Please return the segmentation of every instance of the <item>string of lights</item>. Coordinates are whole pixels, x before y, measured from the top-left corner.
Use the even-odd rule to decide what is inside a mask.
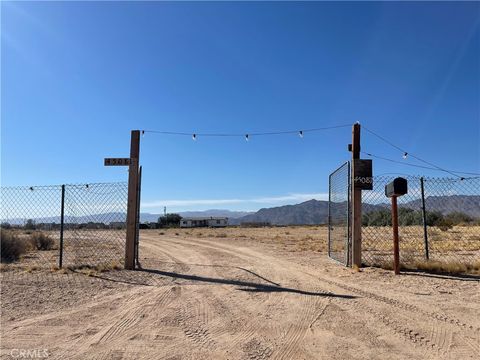
[[[402,154],[403,159],[405,159],[409,156],[417,160],[434,168],[437,170],[445,172],[457,177],[461,178],[463,177],[455,173],[468,174],[470,174],[465,172],[461,172],[451,171],[440,167],[417,156],[396,145],[382,136],[378,134],[364,126],[362,127],[368,132],[399,151],[402,152],[403,156]],[[475,173],[469,173],[471,174],[476,175],[480,175]],[[403,165],[403,162],[399,162],[402,163]],[[414,164],[409,164],[412,165]],[[416,166],[419,167],[421,166]]]
[[[413,167],[431,170],[441,171],[445,171],[434,167],[427,166],[414,164],[406,162],[387,158],[370,153],[365,152],[361,151],[362,154],[375,158],[379,159],[408,166]],[[457,171],[448,171],[450,172],[461,179],[466,179],[463,177],[456,174],[459,174],[479,176],[480,176],[480,173],[467,172]]]
[[[200,133],[194,132],[190,133],[182,132],[162,131],[154,130],[141,130],[142,134],[149,133],[165,135],[190,136],[193,140],[197,140],[200,137],[242,137],[248,142],[252,137],[261,136],[271,136],[291,134],[296,134],[300,137],[303,138],[306,133],[318,132],[328,130],[340,128],[351,127],[351,124],[345,124],[343,125],[339,125],[307,129],[295,130],[280,131],[258,132],[234,133]]]
[[[165,131],[145,129],[141,131],[143,137],[147,133],[164,135],[183,136],[189,136],[195,141],[200,137],[243,137],[248,142],[252,137],[261,136],[271,136],[295,134],[302,138],[307,133],[317,132],[334,129],[350,127],[353,125],[351,124],[341,124],[343,125],[338,125],[297,130],[276,131],[258,132],[232,133],[202,132],[183,132]],[[458,178],[463,179],[463,177],[457,174],[470,175],[480,175],[480,173],[466,172],[448,170],[438,166],[419,157],[398,146],[377,133],[362,125],[363,129],[402,153],[403,160],[408,158],[409,156],[429,166],[414,164],[387,158],[369,153],[362,152],[363,154],[383,160],[408,166],[431,170],[435,170],[445,172]]]

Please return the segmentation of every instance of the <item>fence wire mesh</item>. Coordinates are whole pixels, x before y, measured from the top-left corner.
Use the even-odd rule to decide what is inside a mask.
[[[0,208],[2,235],[1,248],[2,270],[50,269],[59,266],[62,257],[64,267],[105,266],[122,266],[125,254],[127,192],[127,183],[121,183],[102,183],[75,185],[64,185],[64,197],[62,198],[62,186],[2,187],[0,193]],[[63,252],[61,244],[61,221],[62,199],[64,208]]]
[[[350,164],[348,161],[330,175],[329,180],[329,212],[328,221],[329,225],[328,236],[328,251],[329,257],[346,265],[349,265],[350,253],[350,228],[349,224],[350,216]]]
[[[401,265],[406,266],[416,266],[426,260],[432,260],[441,262],[462,264],[467,267],[480,261],[480,178],[455,179],[445,178],[425,178],[410,176],[408,180],[408,194],[398,198],[400,249]],[[392,181],[395,177],[377,176],[374,180],[374,191],[364,191],[362,195],[362,260],[367,265],[378,265],[383,266],[393,263],[393,245],[391,223],[390,201],[385,196],[384,189],[386,184]]]

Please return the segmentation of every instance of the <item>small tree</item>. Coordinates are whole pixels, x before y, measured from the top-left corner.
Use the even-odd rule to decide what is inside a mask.
[[[163,216],[159,217],[158,222],[159,227],[178,227],[180,226],[180,222],[182,218],[179,214],[175,214],[173,213],[171,214],[166,214],[166,216]]]
[[[35,223],[32,219],[28,219],[24,227],[27,230],[35,230],[36,226],[35,228]]]

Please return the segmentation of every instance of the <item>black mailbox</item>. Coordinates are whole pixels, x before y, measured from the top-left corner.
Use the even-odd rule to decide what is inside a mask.
[[[401,177],[397,177],[391,182],[385,186],[385,195],[388,197],[394,197],[401,196],[407,194],[408,190],[407,181],[406,179]]]

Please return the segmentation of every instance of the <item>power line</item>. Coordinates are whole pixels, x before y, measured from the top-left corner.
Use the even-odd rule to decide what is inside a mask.
[[[410,153],[404,149],[394,144],[390,141],[378,134],[364,126],[363,127],[364,129],[384,142],[403,153],[403,157],[406,158],[409,156],[415,159],[433,167],[437,170],[439,170],[450,174],[457,177],[461,178],[462,177],[456,174],[455,173],[455,172],[447,170],[438,166],[419,157],[415,155]],[[460,173],[467,174],[469,173],[461,172],[457,172]],[[412,165],[414,164],[409,164]],[[479,174],[474,174],[477,175]]]
[[[333,129],[349,127],[352,125],[350,124],[343,124],[345,125],[340,125],[324,127],[305,129],[295,130],[279,131],[257,132],[231,133],[217,133],[179,132],[166,131],[152,130],[141,130],[143,134],[148,133],[152,133],[166,135],[189,136],[195,140],[199,137],[243,137],[247,140],[253,136],[269,136],[291,134],[297,134],[301,137],[303,137],[305,133],[316,132]]]
[[[396,160],[387,158],[370,153],[364,152],[362,151],[361,153],[368,156],[379,159],[403,165],[408,166],[425,169],[440,171],[445,171],[447,170],[439,169],[437,167],[433,167],[414,164]],[[457,171],[448,171],[450,173],[462,179],[465,179],[461,176],[457,175],[458,174],[472,175],[476,176],[480,176],[480,173],[467,172]]]

